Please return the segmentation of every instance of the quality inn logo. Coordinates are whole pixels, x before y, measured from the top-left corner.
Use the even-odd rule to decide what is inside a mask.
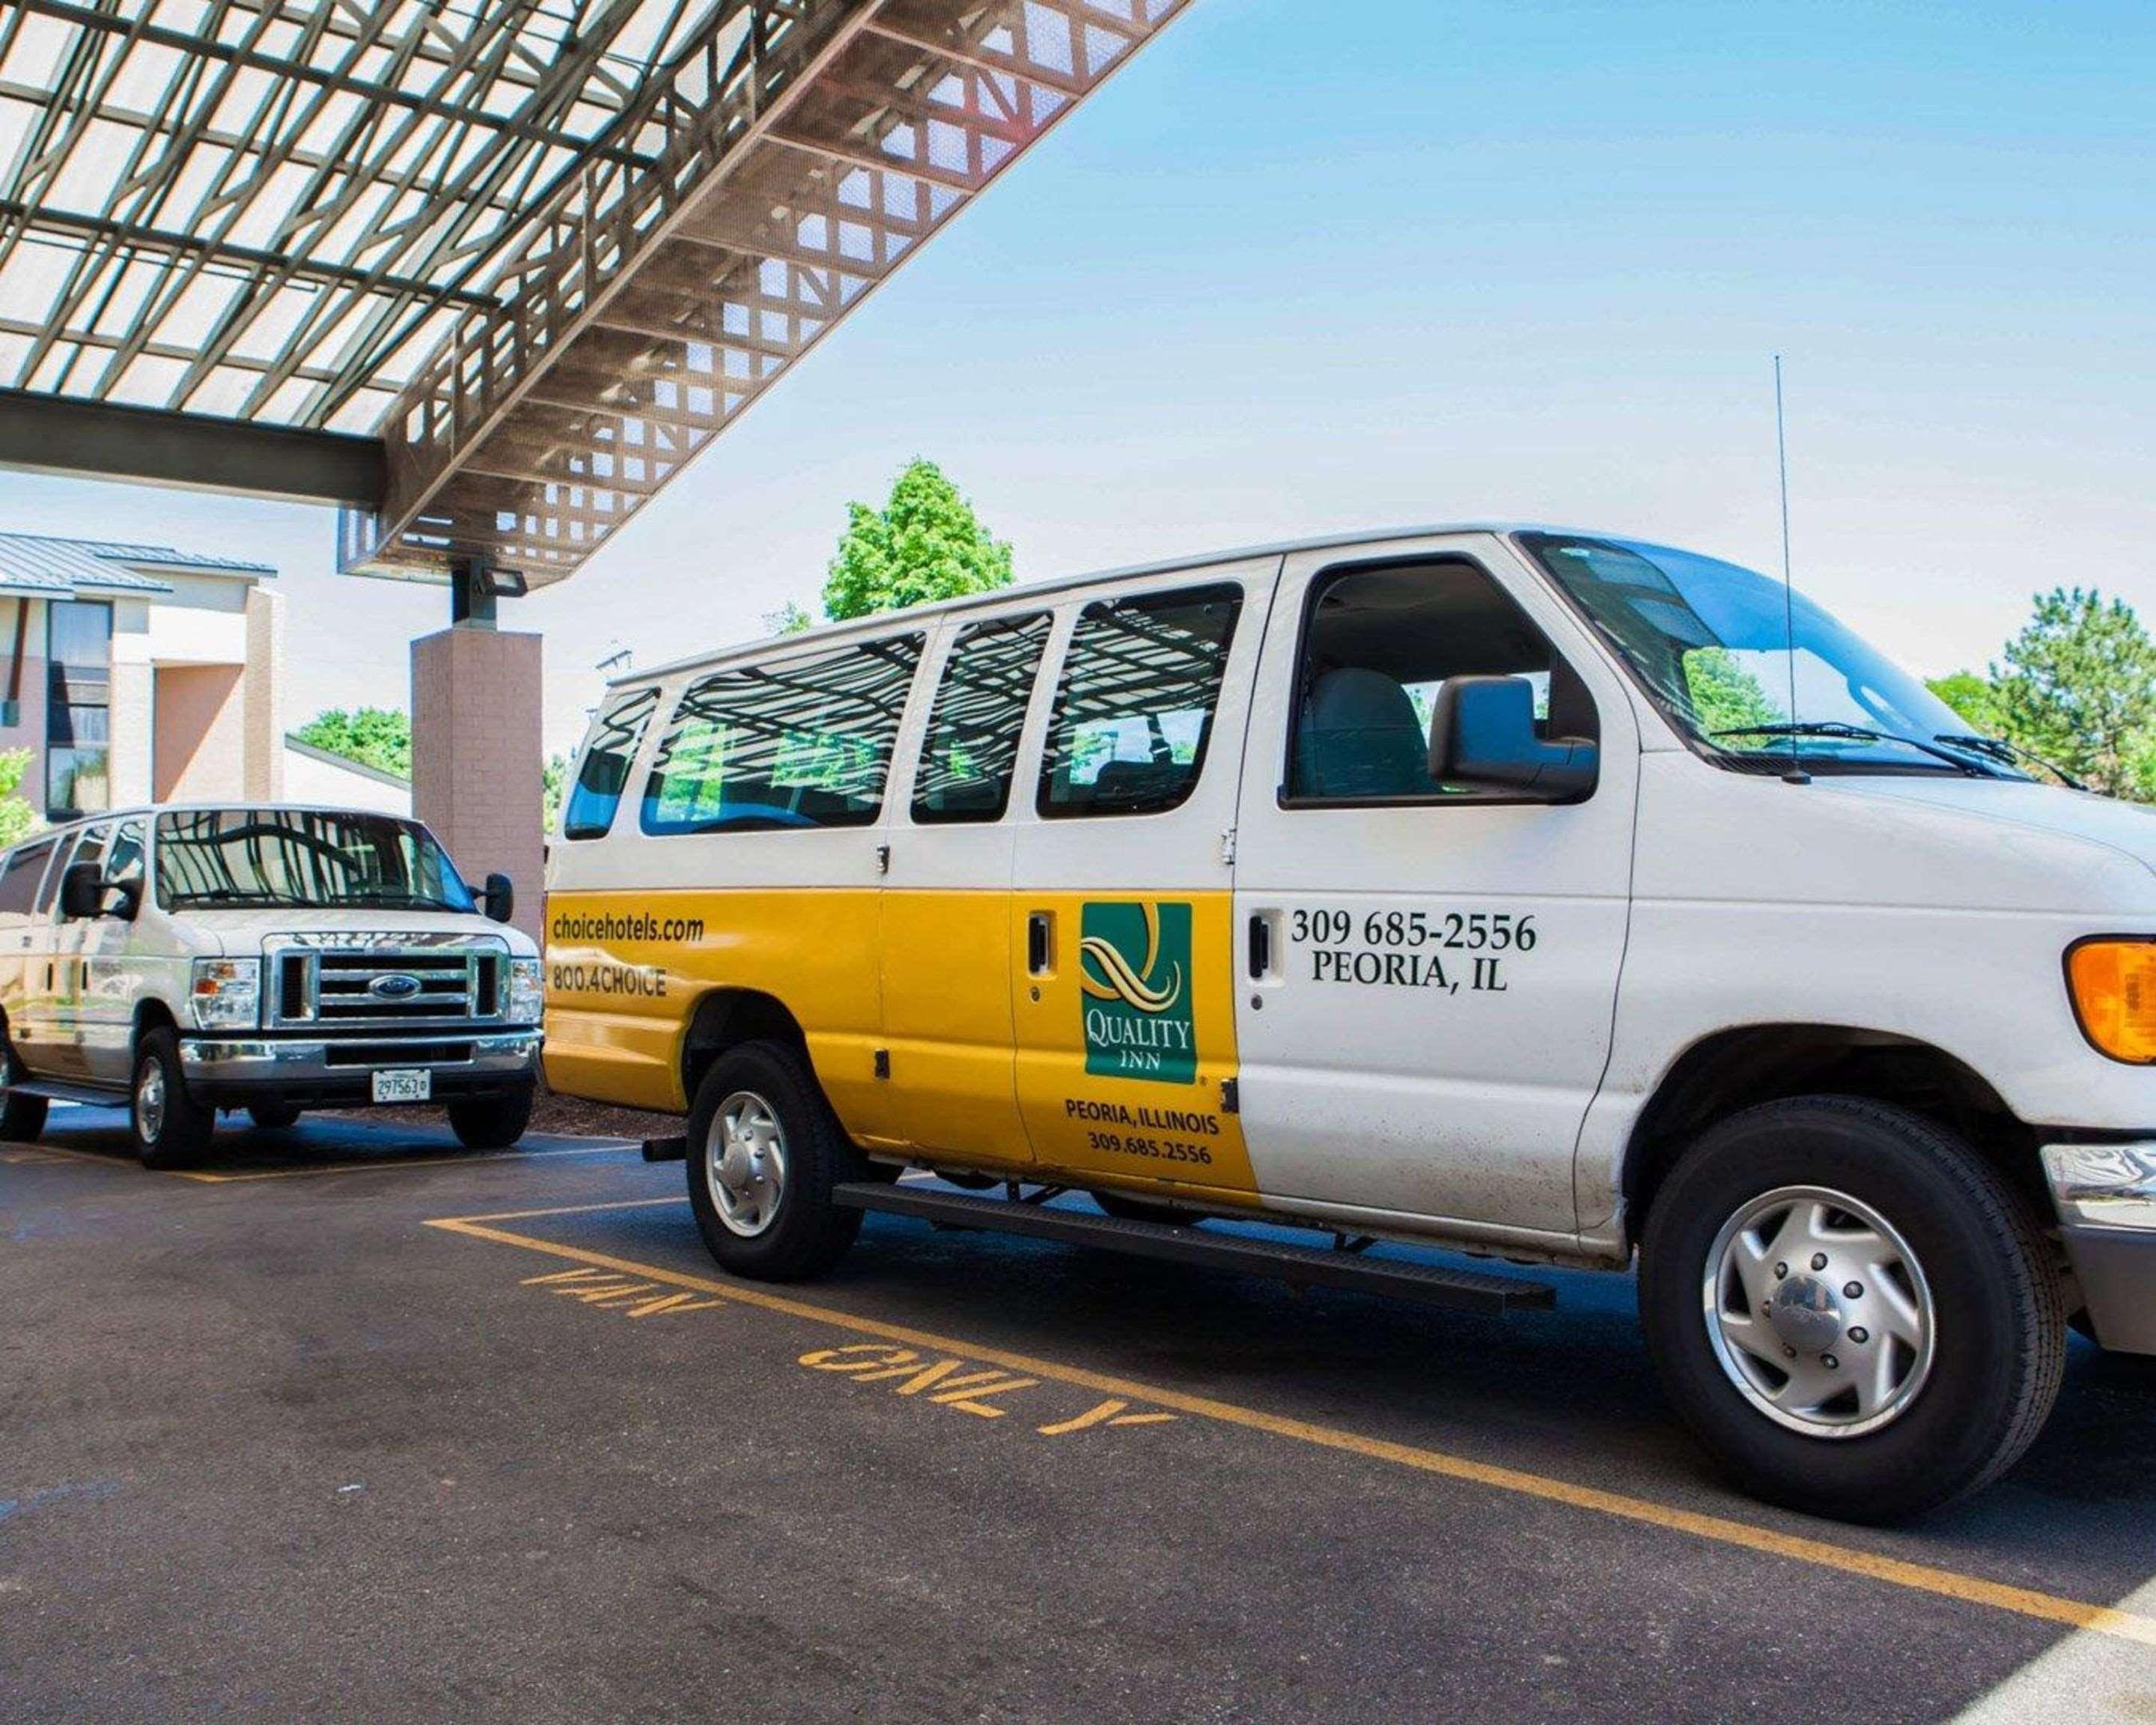
[[[1088,1074],[1188,1084],[1195,1080],[1197,1057],[1190,998],[1191,907],[1188,903],[1086,903],[1082,907],[1079,957]]]

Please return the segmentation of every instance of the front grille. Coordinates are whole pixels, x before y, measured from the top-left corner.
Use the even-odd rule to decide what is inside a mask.
[[[363,944],[335,945],[324,942],[284,947],[272,957],[272,1024],[282,1026],[311,1025],[327,1030],[399,1029],[500,1020],[506,1009],[507,965],[500,950],[448,946],[381,947]]]

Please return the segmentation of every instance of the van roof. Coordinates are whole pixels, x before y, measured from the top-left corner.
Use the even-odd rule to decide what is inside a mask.
[[[608,691],[634,689],[656,683],[682,672],[773,647],[891,631],[902,618],[906,626],[931,622],[949,614],[1034,597],[1044,598],[1096,584],[1138,578],[1253,558],[1399,540],[1467,534],[1506,535],[1516,532],[1564,531],[1533,522],[1482,521],[1369,529],[1188,554],[1145,563],[1055,577],[840,623],[822,624],[795,634],[765,637],[710,649],[649,668],[632,670],[608,680]]]

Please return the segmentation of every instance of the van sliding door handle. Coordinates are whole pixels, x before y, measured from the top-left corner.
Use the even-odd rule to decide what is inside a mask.
[[[1039,976],[1049,969],[1050,954],[1050,913],[1037,911],[1029,914],[1028,921],[1028,968],[1029,973]]]
[[[1263,913],[1255,913],[1249,918],[1247,950],[1248,973],[1253,979],[1263,979],[1271,970],[1271,940],[1270,922]]]

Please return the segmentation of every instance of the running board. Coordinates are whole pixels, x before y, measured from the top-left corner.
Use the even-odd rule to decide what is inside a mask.
[[[1266,1276],[1296,1286],[1348,1289],[1443,1307],[1501,1314],[1519,1309],[1548,1309],[1555,1304],[1554,1289],[1548,1285],[1481,1272],[1367,1258],[1354,1251],[1264,1241],[1192,1226],[1172,1225],[1076,1213],[1025,1202],[990,1199],[893,1183],[850,1181],[834,1187],[831,1199],[843,1207],[920,1218],[942,1226],[1052,1239],[1141,1256]]]

